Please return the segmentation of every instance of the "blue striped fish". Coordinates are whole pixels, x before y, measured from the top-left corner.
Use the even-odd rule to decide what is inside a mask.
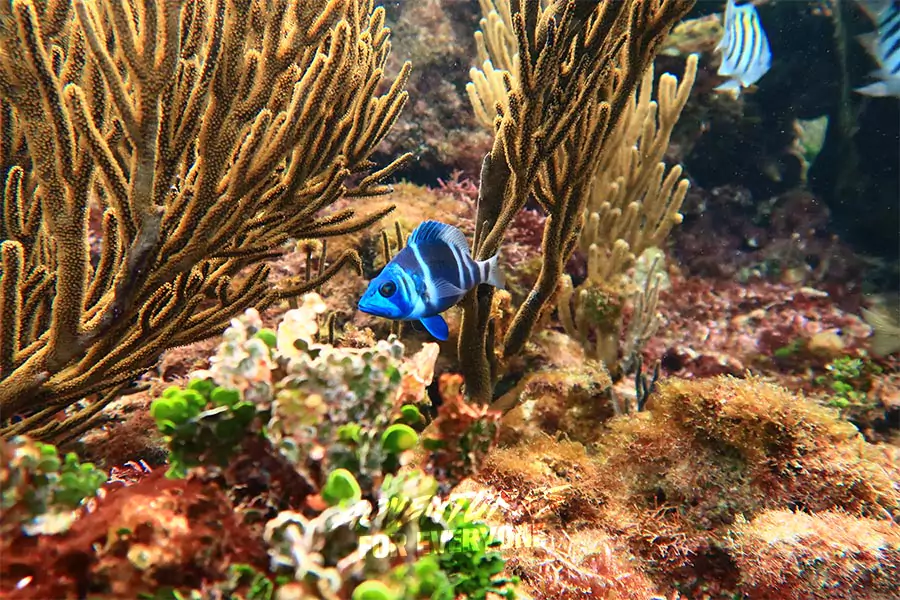
[[[409,237],[407,244],[370,283],[358,304],[359,310],[369,314],[395,320],[419,320],[433,337],[445,341],[449,335],[448,326],[440,313],[455,305],[475,286],[484,283],[500,288],[504,287],[504,279],[498,268],[497,255],[485,261],[476,261],[472,257],[464,234],[455,227],[435,221],[425,221],[418,226]]]
[[[717,74],[731,79],[714,89],[718,91],[728,91],[739,96],[741,90],[754,84],[770,69],[772,57],[768,40],[755,6],[749,3],[738,6],[733,0],[728,0],[725,11],[724,26],[724,36],[715,49],[724,53]]]
[[[877,97],[895,96],[900,98],[900,0],[861,0],[860,4],[876,25],[876,32],[859,36],[860,41],[873,57],[880,67],[872,75],[882,80],[854,90],[861,94]]]

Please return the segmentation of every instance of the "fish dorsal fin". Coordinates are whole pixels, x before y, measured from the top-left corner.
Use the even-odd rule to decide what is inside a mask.
[[[857,3],[865,14],[877,25],[879,22],[881,16],[892,7],[892,0],[858,0]]]
[[[419,244],[419,245],[441,241],[462,250],[469,255],[469,246],[464,234],[458,229],[452,226],[432,220],[428,220],[423,222],[413,231],[408,240],[408,244]]]
[[[872,32],[861,34],[856,36],[857,40],[868,53],[873,57],[877,59],[878,57],[878,37],[876,32]]]

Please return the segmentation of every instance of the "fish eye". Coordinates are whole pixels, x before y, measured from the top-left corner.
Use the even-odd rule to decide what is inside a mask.
[[[388,298],[392,296],[396,291],[397,287],[394,282],[389,281],[383,284],[379,288],[379,292],[383,297]]]

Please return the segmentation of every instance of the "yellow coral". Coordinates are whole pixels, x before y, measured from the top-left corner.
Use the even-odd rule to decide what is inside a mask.
[[[681,222],[680,208],[688,189],[688,180],[681,178],[681,165],[667,170],[662,160],[675,124],[689,96],[697,71],[698,57],[692,54],[687,60],[681,84],[672,75],[666,74],[658,81],[657,100],[651,100],[654,80],[653,64],[647,66],[639,87],[629,98],[618,123],[612,122],[601,152],[597,153],[592,169],[589,198],[584,204],[584,223],[566,223],[568,228],[581,231],[578,244],[588,258],[588,277],[579,290],[573,290],[570,276],[562,275],[562,291],[559,300],[560,317],[568,334],[582,341],[591,356],[602,360],[616,374],[621,320],[616,318],[606,322],[593,322],[585,316],[585,304],[590,302],[589,291],[603,283],[616,285],[637,256],[649,248],[662,244],[673,226]],[[467,89],[476,117],[486,126],[496,130],[509,110],[510,91],[520,84],[520,60],[514,32],[513,12],[507,0],[481,0],[483,16],[476,38],[480,68],[472,68]],[[643,294],[637,293],[632,299],[637,308],[625,355],[637,351],[656,330],[656,284],[651,280]],[[546,181],[535,190],[536,198],[553,214],[552,206],[574,186],[572,167],[565,162],[576,158],[561,150],[555,155]],[[551,18],[557,7],[544,0],[536,13],[536,19]],[[554,189],[553,182],[558,182],[562,187]]]
[[[627,111],[628,103],[671,26],[689,10],[692,0],[625,0],[621,2],[589,3],[493,0],[481,3],[486,15],[480,49],[504,67],[498,74],[491,62],[483,62],[485,71],[473,70],[473,84],[467,88],[482,121],[492,121],[496,135],[493,148],[483,162],[473,255],[482,261],[496,254],[514,216],[533,198],[547,215],[542,242],[543,259],[537,281],[517,312],[503,340],[503,356],[518,355],[554,295],[564,267],[575,248],[596,167],[601,157],[615,147],[609,144]],[[459,351],[469,393],[483,403],[490,400],[496,362],[493,357],[494,328],[490,325],[491,289],[472,292],[464,299]]]
[[[264,260],[280,253],[289,239],[321,239],[363,229],[391,210],[391,206],[359,219],[349,207],[323,215],[322,210],[343,196],[359,197],[388,193],[382,183],[409,155],[349,182],[347,176],[372,169],[369,158],[395,121],[406,100],[407,62],[387,91],[378,95],[390,47],[384,10],[368,0],[172,0],[43,2],[19,0],[0,4],[0,34],[4,50],[0,58],[0,162],[4,175],[0,299],[0,408],[6,416],[24,411],[26,419],[0,429],[3,437],[25,431],[37,437],[72,436],[90,426],[104,406],[133,383],[164,350],[214,335],[249,306],[263,307],[315,288],[345,265],[360,265],[355,251],[344,252],[315,278],[270,282]],[[98,399],[63,423],[54,419],[60,410],[96,393]],[[89,234],[98,238],[99,255],[92,260],[88,247]],[[102,226],[89,229],[89,216]]]
[[[659,263],[654,261],[643,290],[629,293],[623,280],[627,269],[633,265],[637,256],[648,250],[662,246],[672,227],[682,222],[680,209],[689,187],[688,179],[682,178],[682,167],[677,165],[667,170],[663,159],[674,127],[688,99],[696,74],[698,56],[690,55],[681,83],[667,73],[659,79],[657,101],[650,100],[653,83],[653,67],[648,68],[640,88],[632,97],[625,116],[611,138],[608,151],[603,154],[595,169],[590,199],[585,210],[585,222],[578,243],[587,258],[587,278],[576,291],[568,274],[562,277],[562,291],[558,304],[561,320],[568,334],[581,340],[591,356],[603,361],[613,373],[618,373],[622,320],[620,315],[610,319],[589,319],[586,314],[589,292],[598,286],[618,288],[613,294],[631,298],[635,309],[625,348],[621,349],[625,359],[642,347],[656,330],[658,290],[655,271]]]

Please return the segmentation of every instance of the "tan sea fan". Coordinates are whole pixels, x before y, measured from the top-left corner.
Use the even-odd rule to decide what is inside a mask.
[[[315,278],[269,282],[266,259],[280,254],[288,239],[323,239],[368,227],[388,211],[357,217],[352,208],[323,212],[342,197],[365,197],[390,191],[383,183],[408,156],[373,171],[370,155],[394,123],[407,98],[408,62],[384,94],[377,94],[390,48],[384,10],[369,0],[16,0],[0,4],[0,33],[4,50],[0,58],[0,168],[4,177],[0,293],[0,404],[3,415],[25,414],[23,421],[0,428],[3,437],[24,432],[47,439],[63,432],[70,437],[92,425],[103,406],[128,388],[168,348],[188,344],[220,332],[234,316],[316,288],[345,265],[359,264],[355,252],[344,252]],[[89,253],[90,215],[99,215],[99,256]],[[85,397],[95,400],[62,421],[53,418]]]

